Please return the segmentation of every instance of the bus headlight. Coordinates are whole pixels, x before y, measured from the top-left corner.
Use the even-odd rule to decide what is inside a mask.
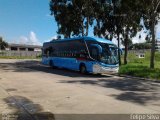
[[[117,73],[118,71],[118,66],[110,66],[106,67],[98,64],[94,64],[96,65],[93,65],[93,73]]]
[[[102,69],[101,65],[97,64],[94,64],[93,67],[93,72],[96,73],[101,73],[101,67]]]

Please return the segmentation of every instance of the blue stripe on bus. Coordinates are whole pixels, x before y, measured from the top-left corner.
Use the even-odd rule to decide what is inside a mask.
[[[84,63],[86,67],[88,72],[93,72],[93,65],[96,63],[93,61],[79,60],[78,60],[75,58],[69,58],[55,57],[50,57],[46,58],[48,57],[43,57],[42,62],[43,64],[48,65],[49,65],[49,61],[53,61],[54,66],[60,67],[61,68],[65,68],[74,70],[79,71],[80,64],[83,63]]]
[[[75,58],[70,58],[54,57],[50,57],[46,58],[48,57],[43,57],[42,62],[43,64],[48,65],[49,65],[49,62],[50,60],[53,61],[54,66],[60,67],[61,68],[65,68],[77,71],[79,71],[80,64],[83,63],[84,63],[88,72],[93,73],[93,65],[98,64],[99,64],[105,67],[118,67],[118,63],[117,65],[110,65],[103,63],[95,61],[79,60],[78,60]]]

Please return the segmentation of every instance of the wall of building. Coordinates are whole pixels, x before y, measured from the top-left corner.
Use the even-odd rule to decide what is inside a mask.
[[[4,51],[0,51],[0,56],[12,56],[25,57],[36,57],[41,55],[41,51],[14,51],[2,50]]]
[[[35,45],[31,45],[19,44],[9,44],[7,48],[6,49],[6,50],[11,51],[41,51],[42,46]]]

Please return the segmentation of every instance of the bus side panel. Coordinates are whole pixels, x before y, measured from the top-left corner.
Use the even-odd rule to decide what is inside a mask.
[[[77,60],[74,58],[63,58],[59,57],[55,57],[51,60],[53,60],[54,66],[65,68],[75,70],[77,70],[78,66],[77,68],[78,64],[77,66]]]
[[[47,65],[49,65],[49,58],[45,57],[43,57],[42,60],[42,64]]]
[[[73,70],[77,70],[78,66],[78,64],[76,58],[67,58],[64,60],[65,64],[65,68],[72,69]]]
[[[64,67],[65,65],[64,66],[65,63],[63,59],[58,57],[54,57],[53,60],[52,58],[54,66],[60,67]]]

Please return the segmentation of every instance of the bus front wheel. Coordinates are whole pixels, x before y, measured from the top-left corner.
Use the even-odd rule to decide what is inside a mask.
[[[85,65],[80,65],[80,73],[85,74],[87,73],[87,70]]]

